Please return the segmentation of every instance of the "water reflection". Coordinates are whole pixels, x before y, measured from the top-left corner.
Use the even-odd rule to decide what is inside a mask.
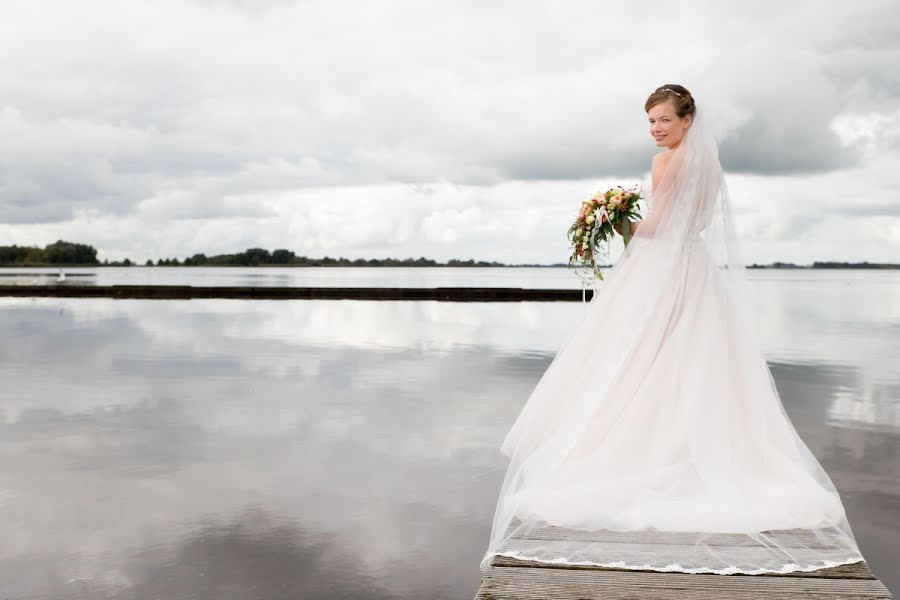
[[[133,556],[123,570],[122,578],[127,584],[111,585],[84,579],[80,587],[107,594],[126,592],[138,598],[207,598],[243,600],[248,598],[283,599],[307,598],[314,599],[386,599],[397,597],[382,588],[378,581],[359,567],[356,557],[346,554],[340,540],[325,536],[312,536],[294,521],[277,519],[263,510],[253,506],[228,521],[212,516],[197,524],[196,528],[181,536],[172,547],[148,547]]]
[[[586,306],[576,303],[461,304],[428,302],[280,301],[149,301],[2,299],[0,307],[0,501],[0,583],[3,598],[246,598],[472,598],[479,581],[478,561],[484,549],[505,464],[496,447],[564,337],[578,322]],[[805,349],[805,336],[816,328],[804,318],[828,321],[822,310],[843,311],[843,305],[794,314],[794,290],[782,288],[782,300],[759,303],[766,309],[763,335],[775,377],[791,417],[842,493],[857,537],[874,570],[890,587],[900,512],[898,397],[900,372],[880,355],[897,325],[890,308],[879,314],[863,308],[849,326],[833,325],[829,335],[844,340]]]
[[[342,287],[525,287],[581,289],[581,283],[574,271],[564,267],[527,267],[505,268],[483,267],[196,267],[102,267],[65,269],[66,277],[60,281],[58,268],[0,268],[0,285],[167,285],[277,287],[331,286]]]

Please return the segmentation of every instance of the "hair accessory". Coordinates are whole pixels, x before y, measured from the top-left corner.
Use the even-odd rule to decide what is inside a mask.
[[[680,98],[680,99],[684,100],[683,96],[679,93],[676,91],[672,89],[667,87],[668,88],[663,88],[658,91],[665,92],[670,92],[674,94]]]

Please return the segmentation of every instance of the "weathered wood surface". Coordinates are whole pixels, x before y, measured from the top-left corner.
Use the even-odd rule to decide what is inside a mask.
[[[205,298],[285,300],[298,299],[365,300],[423,300],[473,302],[554,301],[582,301],[582,291],[575,289],[535,289],[513,288],[449,287],[425,288],[362,287],[259,287],[213,286],[145,285],[84,285],[52,284],[48,285],[0,285],[0,297],[94,297],[124,299],[198,299]],[[593,291],[586,290],[586,300],[592,299]]]
[[[744,575],[693,574],[577,565],[553,564],[496,555],[484,574],[475,600],[586,599],[627,598],[740,600],[754,598],[789,599],[891,599],[891,593],[872,574],[865,561],[812,571],[780,574]],[[617,560],[635,559],[651,551],[655,557],[667,557],[675,564],[697,537],[693,533],[659,532],[628,533],[607,531],[598,539],[598,532],[578,532],[561,528],[547,527],[530,532],[528,539],[515,539],[516,521],[509,526],[517,550],[526,550],[530,542],[543,548],[560,544],[560,556],[566,553],[566,544],[591,542],[604,545],[605,554],[617,555]],[[729,554],[752,553],[759,551],[747,545],[747,536],[727,534],[708,534],[703,542],[711,546],[730,546]],[[790,540],[813,547],[817,539],[813,536],[807,539],[793,531]],[[827,551],[823,546],[822,557],[827,559]]]
[[[798,572],[782,574],[774,573],[761,575],[767,577],[789,577],[800,578],[804,577],[819,578],[852,579],[875,579],[865,562],[859,562],[850,564],[827,568],[809,572]],[[499,567],[522,567],[585,570],[621,571],[631,573],[635,572],[658,573],[655,571],[644,571],[620,568],[599,568],[594,566],[584,565],[547,564],[535,561],[529,561],[500,555],[493,558],[491,565]],[[714,577],[723,577],[718,574]]]
[[[876,579],[843,579],[810,577],[688,574],[598,569],[569,569],[502,566],[492,566],[485,574],[475,600],[487,600],[628,599],[683,600],[687,599],[710,600],[788,600],[831,599],[856,600],[891,599],[889,591]]]

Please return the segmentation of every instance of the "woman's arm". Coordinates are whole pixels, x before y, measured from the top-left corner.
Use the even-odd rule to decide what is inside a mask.
[[[657,190],[659,182],[675,151],[668,150],[655,155],[652,160],[651,169],[652,190]],[[655,229],[660,211],[658,206],[655,211],[651,211],[647,218],[641,221],[630,221],[630,230],[632,237],[641,224],[645,227],[644,232],[651,235]],[[617,224],[614,229],[623,236],[621,224]]]
[[[651,166],[652,184],[652,190],[654,191],[658,189],[659,182],[665,170],[674,155],[674,150],[669,150],[664,152],[659,153],[653,157]]]

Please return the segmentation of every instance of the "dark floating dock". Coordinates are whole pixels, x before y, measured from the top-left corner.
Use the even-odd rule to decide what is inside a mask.
[[[0,297],[59,297],[137,299],[207,299],[211,298],[289,300],[303,299],[332,300],[421,300],[464,302],[570,301],[582,301],[582,291],[577,289],[536,289],[514,288],[452,287],[420,288],[368,287],[256,287],[141,285],[78,285],[57,284],[53,285],[0,285]],[[593,290],[587,289],[585,299],[592,299]]]
[[[753,599],[792,600],[828,599],[860,600],[891,599],[891,592],[871,573],[865,561],[812,571],[781,574],[742,575],[695,574],[546,563],[496,555],[482,575],[482,582],[474,600],[652,599],[661,600],[749,600]],[[515,539],[516,548],[527,548],[530,540],[546,548],[549,540],[562,546],[577,540],[580,545],[587,541],[605,546],[599,555],[631,558],[636,553],[646,553],[648,543],[659,549],[653,553],[675,563],[686,554],[685,542],[689,539],[677,533],[655,532],[575,532],[549,526],[526,539]],[[740,547],[747,536],[714,533],[707,541],[712,545]]]

